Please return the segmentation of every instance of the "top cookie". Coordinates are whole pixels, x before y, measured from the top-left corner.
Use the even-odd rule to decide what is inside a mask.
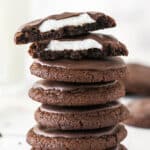
[[[116,24],[114,19],[112,18],[111,17],[99,12],[82,12],[78,13],[70,12],[65,12],[65,13],[54,15],[49,16],[43,19],[36,20],[28,23],[24,25],[19,29],[15,35],[15,43],[18,44],[26,44],[26,43],[38,41],[52,39],[60,39],[66,37],[85,34],[90,31],[112,27],[114,27]]]

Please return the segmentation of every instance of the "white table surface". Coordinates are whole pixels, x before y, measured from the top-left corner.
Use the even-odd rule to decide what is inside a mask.
[[[3,136],[0,139],[0,150],[10,150],[10,146],[12,150],[29,150],[30,146],[26,143],[26,134],[29,129],[34,125],[35,125],[34,117],[34,113],[36,109],[39,105],[38,103],[35,103],[28,98],[23,96],[17,96],[19,97],[0,98],[0,101],[4,100],[3,101],[2,105],[0,105],[0,132]],[[123,142],[129,150],[143,150],[143,146],[145,150],[149,150],[150,148],[150,130],[148,129],[144,129],[132,127],[127,126],[128,133],[128,137]]]

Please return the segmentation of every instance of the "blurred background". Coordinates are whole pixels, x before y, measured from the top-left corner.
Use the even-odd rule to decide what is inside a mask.
[[[0,133],[4,134],[4,138],[0,140],[0,149],[7,150],[8,142],[10,142],[9,146],[13,144],[15,150],[18,148],[17,146],[19,142],[24,143],[24,136],[29,128],[34,124],[33,113],[35,110],[37,104],[33,102],[29,99],[27,95],[29,87],[31,87],[33,82],[35,81],[35,77],[31,76],[29,71],[29,67],[32,61],[27,52],[29,46],[16,46],[13,40],[14,34],[21,25],[31,20],[66,11],[101,11],[105,13],[110,15],[116,19],[117,23],[117,27],[113,29],[108,29],[101,32],[105,33],[112,34],[116,37],[121,41],[125,43],[128,48],[130,53],[128,58],[124,58],[126,62],[139,62],[143,64],[150,65],[150,11],[149,6],[150,2],[146,0],[128,0],[124,1],[116,0],[88,0],[84,1],[78,0],[73,1],[69,0],[23,0],[25,1],[17,0],[0,0],[0,66]],[[147,133],[144,129],[137,132],[133,129],[131,131],[130,142],[126,141],[128,148],[134,150],[141,150],[143,146],[141,142],[136,148],[134,144],[139,142],[133,140],[134,136],[148,137],[148,135],[150,139],[150,133]],[[21,144],[21,149],[27,149],[26,144]],[[144,141],[148,140],[146,137]]]

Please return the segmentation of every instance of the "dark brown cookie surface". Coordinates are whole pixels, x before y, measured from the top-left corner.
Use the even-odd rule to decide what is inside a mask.
[[[77,60],[79,61],[73,60],[68,60],[64,59],[51,61],[47,61],[37,60],[32,64],[30,68],[31,74],[35,75],[44,79],[45,79],[53,81],[75,82],[85,83],[100,82],[104,82],[116,80],[123,79],[126,77],[127,72],[126,65],[122,59],[118,57],[109,57],[99,60],[89,60],[91,59],[85,60]]]
[[[91,105],[102,104],[116,100],[125,95],[125,90],[124,85],[122,82],[118,81],[114,81],[106,83],[94,83],[90,84],[72,83],[59,82],[53,81],[41,80],[37,82],[33,85],[33,86],[29,91],[29,96],[34,100],[44,104],[54,105],[65,106],[78,106]]]
[[[99,59],[103,57],[109,56],[113,56],[128,55],[128,53],[127,49],[124,44],[123,44],[113,37],[108,35],[98,34],[90,33],[92,34],[90,34],[83,36],[77,36],[69,39],[51,40],[44,41],[32,44],[29,49],[29,54],[34,58],[39,58],[43,60],[51,60],[63,58],[70,59],[81,59],[86,58]]]
[[[121,145],[119,145],[116,147],[111,148],[107,149],[104,150],[127,150],[125,146],[120,144]],[[38,148],[33,148],[30,150],[42,150],[44,149]],[[46,150],[50,150],[52,149],[48,149]]]
[[[138,64],[128,64],[129,75],[127,76],[126,87],[127,92],[132,94],[143,95],[150,95],[150,67]]]
[[[126,137],[127,133],[123,125],[116,125],[118,126],[106,128],[102,129],[86,131],[87,130],[81,131],[50,131],[46,129],[42,129],[39,127],[35,127],[30,130],[27,137],[27,141],[32,147],[45,149],[56,150],[61,150],[59,149],[68,150],[76,150],[78,147],[78,150],[103,150],[115,147]]]
[[[86,33],[90,31],[93,31],[98,29],[102,29],[110,27],[114,27],[116,24],[114,20],[110,17],[102,13],[96,12],[75,13],[70,12],[66,12],[61,14],[49,16],[43,19],[40,19],[26,24],[19,29],[15,35],[15,40],[16,44],[24,44],[29,42],[40,41],[48,39],[58,39],[70,36],[81,35]]]
[[[128,108],[130,112],[130,116],[129,117],[125,122],[126,124],[138,127],[146,128],[150,128],[150,99],[140,99],[142,100],[137,100],[136,102],[136,100],[130,103],[129,102]]]
[[[52,129],[69,130],[75,130],[92,129],[96,129],[100,128],[113,126],[120,122],[128,118],[128,111],[125,106],[124,106],[118,102],[113,102],[108,104],[102,105],[89,106],[75,107],[66,107],[43,105],[39,107],[35,114],[35,118],[38,123],[42,126],[44,126]]]

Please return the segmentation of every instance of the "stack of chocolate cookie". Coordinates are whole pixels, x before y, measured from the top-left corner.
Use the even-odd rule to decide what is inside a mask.
[[[29,49],[29,53],[35,60],[30,69],[32,74],[43,79],[44,80],[37,81],[29,91],[29,96],[34,100],[43,104],[35,112],[35,118],[38,124],[30,130],[27,136],[27,140],[34,150],[105,150],[126,149],[120,143],[126,136],[127,133],[123,125],[118,123],[127,118],[128,114],[126,107],[119,103],[117,100],[125,94],[125,89],[121,80],[126,77],[126,66],[122,59],[114,56],[128,55],[128,51],[124,45],[112,36],[95,33],[90,33],[90,31],[112,27],[116,25],[114,19],[102,13],[96,12],[83,12],[81,13],[65,13],[51,16],[25,24],[15,35],[15,40],[16,44],[24,44],[30,42],[34,42]]]

